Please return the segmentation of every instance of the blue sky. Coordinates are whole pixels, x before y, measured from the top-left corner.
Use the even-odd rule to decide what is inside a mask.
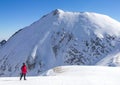
[[[83,12],[87,11],[88,12],[94,12],[104,14],[109,16],[119,21],[120,21],[120,0],[0,0],[0,40],[5,39],[7,39],[14,33],[18,30],[27,26],[31,24],[39,19],[44,15],[58,8],[64,10],[64,11]]]

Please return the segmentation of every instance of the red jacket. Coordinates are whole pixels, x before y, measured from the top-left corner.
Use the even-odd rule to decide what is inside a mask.
[[[27,69],[26,65],[23,65],[21,68],[22,73],[25,74],[27,73]]]

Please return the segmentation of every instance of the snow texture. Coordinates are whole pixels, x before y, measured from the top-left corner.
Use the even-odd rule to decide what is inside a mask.
[[[119,79],[120,73],[119,75],[120,70],[119,67],[108,67],[92,66],[64,66],[66,67],[61,66],[61,67],[57,67],[57,69],[59,68],[59,71],[54,71],[55,67],[54,69],[50,69],[50,70],[46,72],[48,76],[29,77],[28,76],[26,81],[22,80],[20,82],[19,77],[4,77],[0,78],[0,85],[17,85],[15,84],[20,85],[120,85],[120,77]]]

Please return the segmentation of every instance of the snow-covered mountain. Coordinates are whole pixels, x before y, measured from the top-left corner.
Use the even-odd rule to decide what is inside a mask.
[[[102,65],[100,64],[105,65],[114,66],[119,65],[120,35],[120,23],[113,19],[108,16],[100,14],[87,12],[65,12],[59,9],[57,9],[46,15],[44,15],[41,19],[26,27],[18,31],[9,39],[5,45],[0,48],[0,76],[15,76],[19,75],[20,71],[20,68],[23,62],[27,63],[28,69],[28,75],[38,75],[47,70],[54,67],[62,65]]]

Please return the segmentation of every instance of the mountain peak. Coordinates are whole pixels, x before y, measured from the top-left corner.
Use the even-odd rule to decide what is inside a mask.
[[[56,15],[64,12],[63,10],[59,9],[55,9],[52,13],[54,14],[52,15]]]

